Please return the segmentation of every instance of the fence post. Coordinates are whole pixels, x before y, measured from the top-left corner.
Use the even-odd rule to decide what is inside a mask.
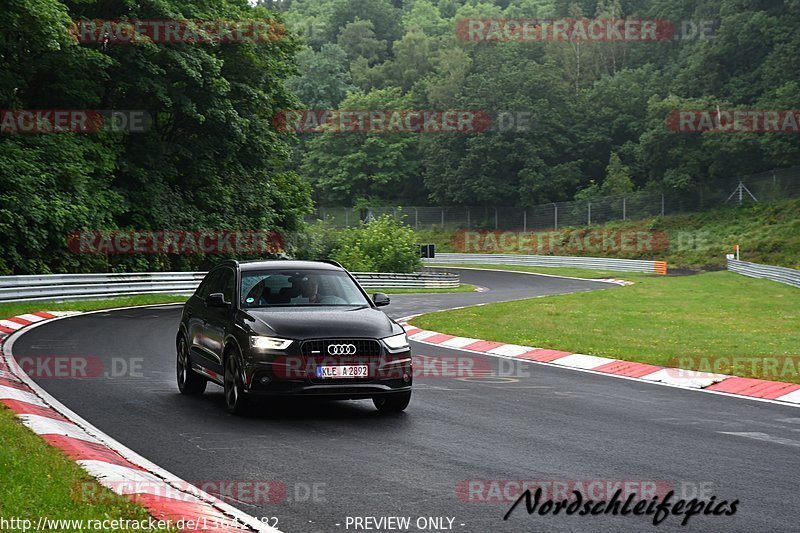
[[[495,220],[495,229],[497,230],[499,229],[498,222],[498,212],[496,207],[494,208]]]
[[[345,227],[349,227],[349,209],[345,208]]]
[[[622,207],[623,221],[626,220],[626,197],[623,197],[622,203]]]
[[[558,209],[557,204],[553,202],[554,210],[554,230],[558,231]]]
[[[470,227],[470,210],[468,207],[466,211],[467,215],[467,228],[469,231]]]
[[[661,197],[661,216],[663,217],[665,213],[665,206],[664,195],[662,192]]]
[[[441,211],[441,229],[444,230],[444,221],[445,217],[444,212],[444,208],[442,208]]]
[[[587,202],[588,212],[588,220],[587,225],[591,225],[591,201]]]
[[[415,213],[415,230],[418,230],[418,208],[414,207]]]
[[[523,209],[523,231],[527,232],[527,214],[526,209]]]

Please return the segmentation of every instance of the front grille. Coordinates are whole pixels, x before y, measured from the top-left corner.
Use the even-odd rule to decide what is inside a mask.
[[[371,339],[321,339],[317,340],[304,341],[301,345],[301,352],[303,356],[312,357],[378,357],[381,353],[381,346],[378,341]],[[329,346],[334,346],[339,348],[332,348],[333,354],[328,351]],[[355,348],[354,354],[350,346]]]

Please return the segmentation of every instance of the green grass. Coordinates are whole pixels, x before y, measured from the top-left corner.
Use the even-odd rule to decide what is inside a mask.
[[[668,262],[670,268],[686,268],[698,270],[717,270],[724,267],[725,255],[732,252],[732,246],[738,243],[741,247],[741,259],[753,262],[796,268],[800,268],[800,199],[791,199],[776,203],[721,207],[700,213],[654,217],[632,221],[615,221],[607,224],[566,228],[559,228],[563,233],[576,232],[590,236],[593,232],[640,231],[658,231],[666,234],[668,246],[642,252],[623,252],[618,250],[564,253],[568,255],[600,256],[635,259],[662,260]],[[453,239],[455,231],[451,229],[417,231],[417,242],[436,244],[437,252],[450,252],[463,251],[454,248]],[[514,254],[514,250],[494,250],[498,252]],[[518,253],[537,253],[534,251],[524,251]],[[492,253],[491,249],[483,253]]]
[[[367,293],[372,294],[375,292],[383,292],[387,294],[403,294],[426,293],[448,293],[469,292],[473,292],[476,290],[476,286],[469,284],[461,284],[456,288],[433,288],[407,289],[387,288],[367,289]]]
[[[33,520],[33,528],[40,516],[56,519],[114,519],[147,520],[148,514],[145,509],[102,487],[76,464],[21,424],[5,406],[0,406],[0,467],[2,474],[0,485],[0,516],[7,519],[14,517]]]
[[[635,281],[634,285],[587,293],[580,293],[501,303],[428,314],[411,321],[418,327],[450,334],[545,348],[549,348],[667,366],[681,366],[685,368],[708,370],[701,358],[791,356],[800,359],[800,289],[770,281],[754,279],[723,271],[676,277],[626,274],[622,277]],[[779,376],[762,374],[762,369],[736,367],[725,373],[800,383],[797,372]],[[685,364],[687,356],[700,364]]]
[[[187,300],[189,296],[154,294],[94,300],[59,302],[48,302],[44,301],[32,302],[13,302],[0,304],[0,317],[7,317],[39,311],[89,311],[110,308],[178,302],[182,303]]]

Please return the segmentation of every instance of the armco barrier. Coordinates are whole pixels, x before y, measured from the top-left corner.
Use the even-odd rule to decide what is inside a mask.
[[[86,299],[141,294],[169,294],[188,295],[194,291],[204,276],[205,272],[153,272],[149,273],[70,274],[12,276],[0,277],[0,302],[40,300],[67,300]],[[423,272],[410,274],[390,273],[352,273],[365,289],[385,288],[458,288],[461,278],[456,274]]]
[[[759,264],[733,259],[727,259],[727,270],[755,278],[762,278],[794,286],[800,288],[800,271],[790,268]]]
[[[535,255],[455,253],[437,253],[435,258],[424,260],[426,264],[474,264],[561,267],[568,267],[605,270],[654,273],[665,275],[667,271],[667,263],[662,261],[632,260],[608,258]]]

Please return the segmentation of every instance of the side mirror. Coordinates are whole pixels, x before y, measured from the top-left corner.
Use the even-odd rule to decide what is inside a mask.
[[[205,301],[206,307],[229,307],[230,303],[225,301],[224,295],[221,293],[211,293],[206,297]]]
[[[390,304],[390,299],[385,293],[377,292],[374,293],[372,298],[375,305],[379,307],[381,306],[385,306]]]

